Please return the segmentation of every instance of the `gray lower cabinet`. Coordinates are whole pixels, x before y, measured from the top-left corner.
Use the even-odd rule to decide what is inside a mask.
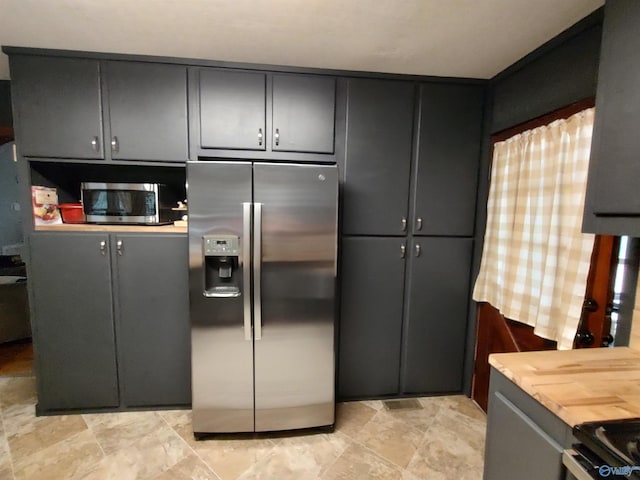
[[[111,270],[107,249],[109,238],[107,234],[47,234],[43,233],[30,236],[31,266],[29,279],[32,295],[32,307],[35,314],[32,318],[36,358],[38,401],[38,411],[84,408],[115,407],[119,404],[115,338],[113,318]]]
[[[393,237],[347,237],[342,240],[341,263],[341,297],[339,379],[339,397],[345,399],[359,399],[406,394],[429,394],[461,391],[462,385],[463,365],[467,315],[472,238],[414,237],[409,239]]]
[[[341,254],[341,305],[338,373],[339,393],[340,398],[362,398],[397,394],[399,387],[402,317],[405,264],[402,251],[406,242],[404,238],[381,238],[353,237],[343,239]]]
[[[402,389],[405,394],[461,392],[465,346],[470,278],[470,270],[473,242],[472,238],[413,237],[411,243],[407,293],[407,307],[404,339],[403,376]]]
[[[515,478],[523,480],[565,480],[566,470],[562,463],[562,452],[574,442],[570,427],[492,367],[491,373],[485,448],[484,480],[511,480]]]
[[[191,403],[190,338],[187,270],[188,259],[186,239],[184,235],[117,234],[113,238],[116,250],[115,289],[117,297],[117,342],[121,391],[121,402],[123,406],[169,405],[183,405]]]
[[[50,233],[37,232],[30,237],[31,261],[31,288],[34,293],[34,335],[37,367],[38,411],[42,413],[72,409],[115,408],[158,405],[184,405],[190,403],[190,359],[187,282],[187,237],[180,234],[132,234]]]

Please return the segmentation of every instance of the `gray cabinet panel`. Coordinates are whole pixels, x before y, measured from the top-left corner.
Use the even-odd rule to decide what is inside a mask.
[[[108,249],[108,236],[87,234],[49,234],[39,233],[31,236],[31,277],[35,315],[34,320],[34,332],[38,378],[38,390],[39,410],[74,408],[113,407],[118,406],[118,393],[114,333],[111,297],[111,280]],[[100,242],[105,242],[105,250],[101,253]]]
[[[23,156],[98,159],[104,157],[99,72],[99,61],[92,60],[11,55],[12,92],[19,147]]]
[[[321,153],[333,153],[334,149],[335,99],[335,79],[331,77],[323,77],[308,75],[273,75],[273,137],[272,150],[279,151]]]
[[[408,393],[431,393],[460,391],[462,387],[462,376],[469,295],[469,280],[473,239],[467,238],[417,238],[412,239],[410,252],[411,256],[409,293],[403,369],[403,392]],[[419,256],[415,256],[419,249]]]
[[[191,400],[190,367],[190,337],[187,268],[188,260],[186,235],[119,234],[112,237],[117,267],[118,350],[123,406],[164,405],[188,404]],[[116,242],[122,242],[119,250]]]
[[[261,150],[265,150],[266,144],[266,75],[262,73],[241,72],[212,69],[200,69],[199,74],[200,104],[200,138],[202,148]]]
[[[585,210],[583,230],[588,232],[614,234],[625,233],[635,235],[640,231],[640,197],[638,193],[637,179],[640,174],[640,163],[637,158],[640,147],[640,137],[637,133],[637,125],[640,118],[640,64],[635,60],[640,46],[640,2],[632,0],[620,0],[606,3],[603,27],[601,57],[599,68],[595,118]]]
[[[413,229],[414,234],[426,235],[472,236],[474,227],[478,168],[479,167],[484,87],[472,85],[422,84],[421,91],[419,148],[416,173],[417,177]]]
[[[401,247],[406,244],[404,239],[392,238],[344,238],[342,244],[341,304],[339,364],[339,398],[364,398],[398,393],[402,311],[405,261],[401,254]]]
[[[414,85],[408,82],[360,79],[351,79],[348,84],[347,139],[344,187],[344,211],[343,233],[369,235],[400,235],[404,233],[402,220],[407,218],[408,212],[409,182],[412,146],[414,107]]]
[[[105,70],[107,82],[111,131],[110,146],[112,159],[169,161],[185,162],[188,158],[187,117],[186,67],[161,64],[126,62],[105,62]]]
[[[522,480],[564,480],[564,469],[561,458],[563,447],[546,434],[538,425],[506,397],[499,392],[492,392],[492,402],[490,406],[490,424],[487,431],[484,478],[488,480],[511,480],[515,478]],[[515,449],[522,453],[517,455],[509,454]]]

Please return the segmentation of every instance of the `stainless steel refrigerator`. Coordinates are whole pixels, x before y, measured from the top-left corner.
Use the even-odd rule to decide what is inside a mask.
[[[338,190],[337,167],[330,165],[195,161],[187,164],[187,188],[188,196],[190,311],[192,334],[192,395],[194,433],[262,432],[334,425],[335,405],[334,327],[335,315]]]

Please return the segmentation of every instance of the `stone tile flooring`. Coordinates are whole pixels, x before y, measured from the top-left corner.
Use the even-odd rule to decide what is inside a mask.
[[[335,434],[272,435],[255,438],[229,438],[194,441],[191,429],[190,411],[184,410],[38,417],[34,416],[35,390],[33,377],[0,377],[0,479],[31,480],[83,479],[228,480],[264,479],[269,480],[367,480],[371,479],[436,480],[481,479],[486,417],[470,400],[462,396],[419,398],[422,409],[388,409],[379,401],[339,403]]]

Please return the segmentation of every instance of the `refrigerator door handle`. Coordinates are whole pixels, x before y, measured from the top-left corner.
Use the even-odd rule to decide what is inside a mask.
[[[250,248],[251,218],[251,202],[243,202],[243,221],[242,244],[241,248],[242,252],[241,258],[242,266],[242,274],[244,295],[243,296],[243,306],[244,334],[245,340],[252,340],[251,321],[251,305],[250,288],[251,274],[250,267],[251,253]]]
[[[261,340],[262,334],[261,305],[261,232],[262,203],[254,203],[254,215],[253,246],[254,250],[253,261],[254,269],[253,276],[254,324],[255,340]]]

